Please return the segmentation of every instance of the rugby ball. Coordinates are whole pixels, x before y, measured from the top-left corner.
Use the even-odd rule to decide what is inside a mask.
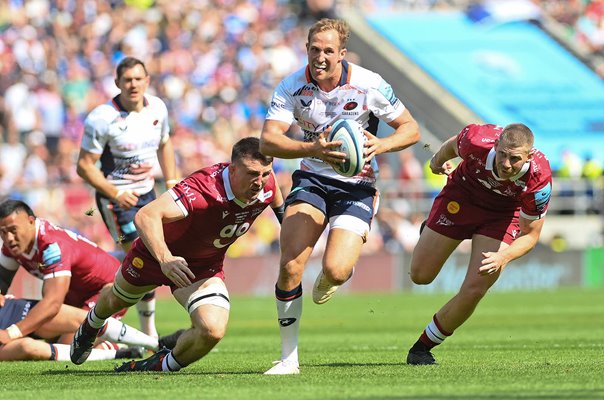
[[[362,126],[357,121],[350,119],[339,119],[333,125],[330,133],[327,139],[329,142],[334,141],[341,141],[342,143],[337,150],[347,154],[346,161],[332,166],[335,171],[342,176],[351,177],[360,173],[363,169],[365,162],[364,153],[364,143],[366,139],[364,135]]]

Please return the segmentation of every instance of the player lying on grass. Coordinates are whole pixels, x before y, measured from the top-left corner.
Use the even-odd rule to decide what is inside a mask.
[[[0,344],[0,361],[37,360],[69,361],[69,345],[57,343],[49,343],[39,339],[59,342],[62,335],[74,333],[86,316],[86,311],[67,305],[62,305],[57,315],[28,336],[12,340],[5,344]],[[157,339],[147,335],[113,318],[109,318],[98,336],[97,345],[92,351],[89,360],[102,360],[122,358],[142,358],[144,348],[155,351],[162,347],[173,348],[180,332]],[[4,334],[24,318],[39,301],[35,300],[8,298],[0,294],[0,331]],[[114,342],[126,344],[133,347],[125,348],[119,348]]]
[[[2,242],[0,250],[0,293],[7,293],[19,268],[24,268],[27,272],[43,281],[40,301],[34,305],[25,318],[13,327],[8,333],[0,331],[0,343],[6,343],[11,340],[30,334],[55,317],[63,304],[87,310],[94,305],[102,289],[109,290],[120,262],[88,239],[69,230],[59,227],[44,219],[36,217],[33,211],[26,203],[16,200],[6,200],[0,204],[0,238]],[[115,316],[121,316],[127,311],[126,309],[117,311]]]
[[[280,219],[282,212],[283,199],[272,170],[272,158],[259,152],[259,138],[247,137],[234,144],[230,163],[220,163],[197,171],[139,211],[134,218],[140,236],[133,244],[115,278],[112,291],[104,292],[76,333],[72,345],[71,361],[77,364],[83,363],[89,356],[93,341],[107,318],[122,308],[134,305],[148,291],[162,285],[169,285],[173,295],[189,314],[193,326],[182,334],[173,350],[161,350],[146,360],[124,364],[116,371],[177,371],[202,358],[222,339],[226,331],[230,309],[230,300],[224,280],[223,264],[226,252],[230,245],[247,232],[258,215],[270,205]]]
[[[465,239],[472,239],[471,255],[466,276],[458,293],[436,313],[408,354],[406,363],[414,365],[436,364],[430,349],[440,344],[468,319],[489,289],[497,280],[508,263],[526,254],[537,244],[550,198],[552,178],[548,160],[541,152],[533,148],[534,139],[532,131],[524,124],[511,124],[503,128],[493,125],[470,125],[444,143],[431,160],[430,167],[433,173],[448,175],[447,184],[436,198],[411,260],[411,278],[415,284],[429,284],[434,280],[453,251]],[[464,159],[454,171],[449,161],[458,156]]]

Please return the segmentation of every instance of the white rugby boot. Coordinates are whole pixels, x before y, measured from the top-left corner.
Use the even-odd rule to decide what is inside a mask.
[[[274,366],[264,373],[264,375],[291,375],[300,374],[299,363],[294,361],[282,360],[272,362]]]
[[[322,269],[315,281],[312,294],[313,300],[316,304],[323,304],[330,300],[335,292],[336,292],[341,285],[335,285],[328,281],[324,274]]]

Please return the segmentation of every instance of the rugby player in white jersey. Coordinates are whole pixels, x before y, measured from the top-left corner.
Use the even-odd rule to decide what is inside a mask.
[[[390,85],[377,74],[345,60],[349,29],[344,21],[331,19],[321,19],[310,28],[307,45],[308,65],[285,78],[274,92],[261,135],[261,151],[268,155],[285,159],[302,158],[300,169],[294,172],[291,192],[286,200],[286,208],[281,235],[281,251],[280,270],[275,292],[281,335],[281,358],[266,374],[299,374],[298,351],[299,324],[302,312],[302,293],[301,280],[305,266],[317,241],[328,224],[330,228],[323,260],[322,271],[318,276],[313,289],[313,300],[320,305],[329,300],[337,288],[350,278],[367,236],[376,207],[378,194],[375,188],[377,173],[376,155],[404,149],[418,142],[420,135],[418,125],[404,105],[395,95]],[[367,163],[359,175],[347,178],[335,173],[330,164],[343,162],[345,154],[335,150],[340,143],[326,141],[331,125],[340,118],[355,119],[365,128],[366,143],[364,151]],[[376,137],[378,118],[394,128],[394,133],[384,138]],[[286,134],[294,122],[304,131],[304,141],[292,140]]]
[[[138,236],[133,220],[138,210],[155,199],[153,168],[158,162],[169,189],[177,183],[175,158],[172,144],[169,134],[169,124],[167,108],[162,99],[145,93],[151,81],[143,62],[133,57],[126,57],[117,65],[115,83],[121,92],[108,102],[95,108],[87,117],[77,165],[77,174],[96,189],[96,203],[104,222],[116,243],[120,243],[125,253],[129,250],[132,242]],[[137,307],[142,330],[149,335],[157,336],[154,320],[155,302],[154,296],[151,292]],[[100,169],[96,165],[100,159]]]

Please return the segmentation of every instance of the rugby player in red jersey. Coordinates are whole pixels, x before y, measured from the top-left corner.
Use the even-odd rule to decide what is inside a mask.
[[[176,371],[202,358],[221,340],[225,333],[229,316],[230,305],[228,292],[224,280],[223,263],[228,247],[247,231],[258,215],[270,205],[280,221],[283,213],[283,199],[272,170],[272,158],[259,152],[259,138],[247,137],[237,142],[233,148],[230,163],[220,163],[197,171],[136,213],[135,222],[140,236],[133,244],[116,276],[112,290],[104,293],[78,330],[72,344],[72,362],[79,365],[87,359],[94,338],[107,317],[117,310],[134,305],[148,291],[161,285],[169,285],[173,295],[190,316],[192,327],[184,332],[177,342],[173,351],[161,350],[146,360],[124,364],[116,371]]]
[[[460,242],[467,238],[472,240],[471,256],[466,276],[458,293],[436,313],[408,354],[407,363],[414,365],[427,365],[436,363],[431,351],[433,347],[440,344],[470,317],[482,298],[499,277],[508,263],[524,255],[534,248],[539,238],[548,206],[552,187],[552,176],[548,160],[541,152],[533,148],[534,138],[532,131],[524,124],[510,124],[504,128],[493,125],[469,125],[458,134],[445,142],[432,158],[430,168],[434,173],[449,175],[446,185],[436,198],[411,260],[411,278],[415,284],[429,284],[435,279],[445,262]],[[454,171],[449,161],[458,156],[464,159]]]
[[[63,304],[87,310],[94,305],[101,291],[105,288],[109,289],[120,262],[87,239],[69,230],[57,226],[46,220],[36,217],[33,211],[26,203],[16,200],[7,200],[0,204],[0,237],[2,244],[0,251],[0,293],[7,293],[17,271],[20,265],[32,275],[43,280],[41,300],[31,304],[31,308],[16,322],[0,329],[0,344],[5,344],[35,332],[58,315]],[[104,329],[115,333],[113,340],[153,348],[158,347],[158,339],[147,335],[112,318]],[[116,310],[117,316],[123,315],[124,311]],[[65,340],[69,342],[71,338],[66,336]]]

